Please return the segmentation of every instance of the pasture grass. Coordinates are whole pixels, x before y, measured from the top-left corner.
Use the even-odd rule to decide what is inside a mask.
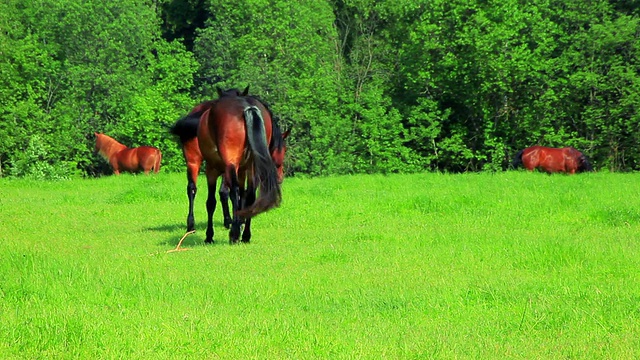
[[[183,174],[134,175],[56,182],[0,179],[0,358],[205,359],[422,359],[429,358],[528,359],[585,358],[627,359],[640,358],[640,174],[599,173],[564,176],[519,171],[493,174],[435,174],[351,176],[285,179],[282,207],[254,218],[252,244],[229,246],[218,206],[214,245],[204,245],[206,188],[204,178],[196,202],[197,233],[186,238],[183,246],[192,251],[170,253],[186,230],[186,182]]]

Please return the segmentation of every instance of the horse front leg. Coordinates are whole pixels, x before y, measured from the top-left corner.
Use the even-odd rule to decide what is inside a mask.
[[[115,175],[119,175],[120,174],[119,167],[119,163],[115,156],[110,160],[110,164],[113,170]]]

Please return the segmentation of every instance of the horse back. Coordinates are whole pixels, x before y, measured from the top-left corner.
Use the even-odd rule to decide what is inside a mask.
[[[549,173],[560,172],[566,171],[566,166],[564,153],[564,149],[553,148],[541,146],[533,146],[524,150],[522,157],[523,164],[527,169],[532,171],[537,168]]]
[[[239,167],[246,156],[245,151],[247,147],[247,134],[244,117],[244,110],[248,103],[242,98],[234,96],[219,98],[218,101],[210,110],[206,119],[201,120],[201,124],[201,128],[205,127],[202,123],[206,121],[206,126],[205,132],[211,139],[205,139],[216,146],[210,149],[216,150],[216,154],[211,151],[206,155],[203,150],[203,155],[208,162],[210,158],[221,161],[219,162],[224,165],[232,163]],[[201,135],[199,132],[199,141],[202,141]]]
[[[225,166],[219,154],[217,140],[217,130],[214,121],[211,119],[212,115],[211,109],[207,109],[201,116],[199,125],[197,129],[197,137],[196,137],[199,150],[203,160],[207,160],[207,167],[219,168]],[[187,151],[183,148],[186,161]]]
[[[147,173],[151,171],[158,172],[160,167],[160,163],[162,155],[158,148],[147,146],[143,146],[135,148],[126,148],[116,154],[117,160],[120,170],[132,172],[136,172],[141,170]]]

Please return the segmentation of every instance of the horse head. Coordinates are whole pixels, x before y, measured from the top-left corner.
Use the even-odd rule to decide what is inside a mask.
[[[286,151],[286,144],[285,139],[290,135],[290,129],[282,133],[279,126],[277,124],[277,118],[273,117],[272,128],[273,129],[271,143],[269,147],[271,155],[273,162],[276,167],[278,182],[282,183],[284,179],[284,163]]]

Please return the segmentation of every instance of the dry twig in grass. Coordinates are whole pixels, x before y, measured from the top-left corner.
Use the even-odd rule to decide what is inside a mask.
[[[175,249],[171,250],[168,250],[167,253],[190,250],[192,249],[184,248],[180,248],[181,245],[183,241],[187,236],[192,234],[195,233],[195,230],[190,230],[192,231],[187,232],[180,240],[177,245]]]

